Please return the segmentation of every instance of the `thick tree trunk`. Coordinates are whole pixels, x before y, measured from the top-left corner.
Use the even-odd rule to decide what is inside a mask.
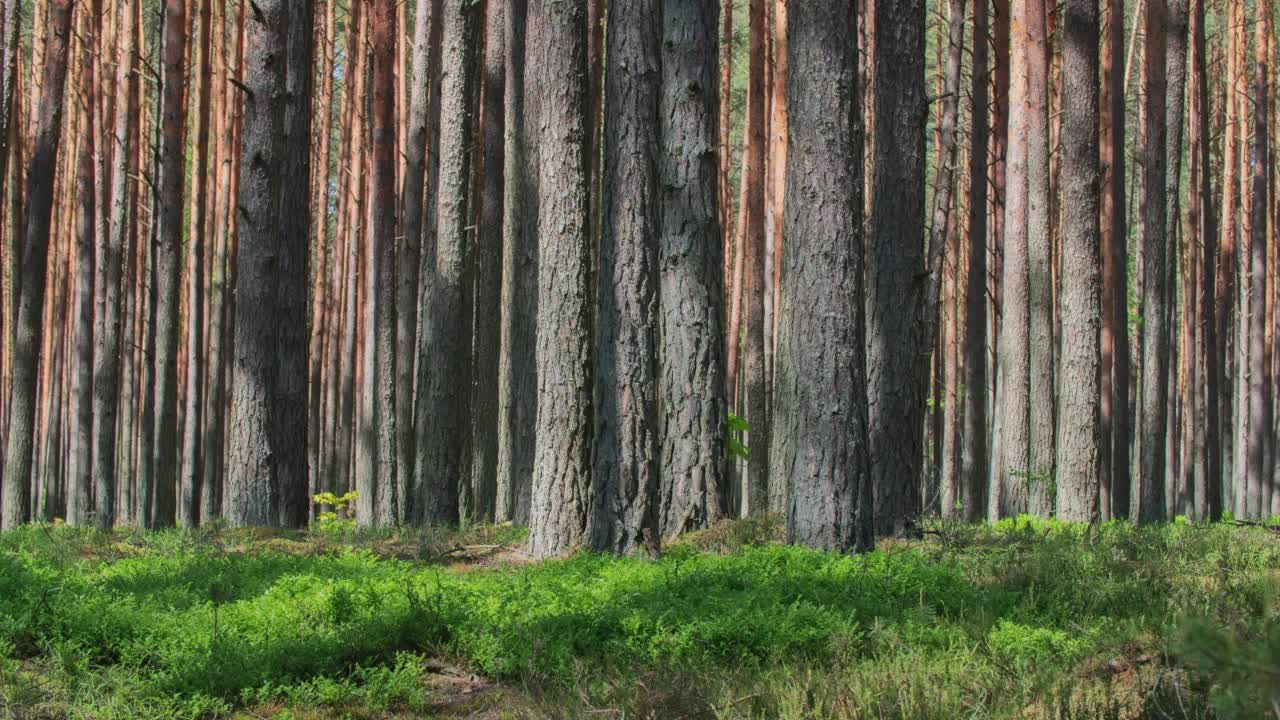
[[[526,0],[512,0],[506,9],[504,106],[505,140],[503,173],[504,191],[502,230],[502,325],[500,339],[496,521],[528,525],[535,445],[538,358],[532,355],[537,346],[536,333],[538,292],[537,227],[538,197],[536,193],[537,167],[532,158],[532,141],[539,129],[532,115],[526,91]]]
[[[1142,286],[1142,371],[1140,460],[1134,498],[1137,502],[1134,519],[1144,522],[1155,522],[1165,519],[1164,495],[1166,462],[1168,377],[1170,342],[1166,262],[1169,256],[1164,195],[1166,191],[1166,35],[1168,18],[1165,0],[1146,0],[1144,19],[1145,36],[1144,53],[1143,156],[1141,229],[1143,281]]]
[[[534,557],[557,556],[577,547],[584,538],[591,471],[592,395],[590,247],[587,211],[588,167],[585,138],[587,101],[585,0],[533,0],[530,10],[531,69],[535,81],[527,86],[538,89],[537,131],[539,280],[537,351],[538,372],[537,445],[534,465],[529,546]]]
[[[862,180],[860,89],[856,74],[856,36],[852,3],[838,3],[827,9],[809,1],[793,4],[788,17],[788,89],[790,148],[788,156],[786,213],[777,364],[776,415],[778,421],[772,455],[773,477],[787,482],[790,489],[787,529],[789,541],[824,549],[871,548],[873,526],[865,385],[861,236],[862,206],[857,188]]]
[[[1068,0],[1064,8],[1063,177],[1063,236],[1060,311],[1062,356],[1058,377],[1059,414],[1056,441],[1056,516],[1078,522],[1092,522],[1099,517],[1099,442],[1100,364],[1099,332],[1101,323],[1100,284],[1098,101],[1098,0]]]
[[[1197,466],[1193,491],[1194,518],[1218,521],[1222,511],[1220,407],[1220,389],[1219,358],[1216,352],[1218,331],[1214,303],[1218,234],[1217,221],[1213,198],[1210,129],[1209,77],[1206,51],[1205,0],[1193,0],[1191,43],[1191,71],[1196,77],[1191,129],[1199,156],[1201,179],[1198,198],[1192,201],[1198,203],[1200,224],[1196,234],[1200,244],[1192,251],[1199,254],[1199,271],[1198,296],[1192,300],[1197,304],[1197,356],[1198,370],[1194,383],[1200,386],[1196,400],[1197,430],[1195,434]]]
[[[658,495],[659,441],[657,368],[659,187],[658,182],[659,103],[661,84],[659,46],[662,18],[660,5],[649,0],[612,0],[609,5],[605,99],[603,193],[595,349],[595,456],[587,539],[592,550],[625,554],[646,550],[655,554],[658,547]]]
[[[264,0],[248,21],[244,81],[247,88],[241,141],[240,198],[237,216],[238,251],[231,409],[225,504],[228,519],[234,525],[277,525],[289,521],[292,483],[305,482],[306,398],[306,302],[298,289],[306,287],[306,219],[296,214],[299,203],[305,211],[307,194],[291,202],[286,177],[297,168],[294,151],[309,156],[306,147],[290,149],[289,138],[299,129],[295,114],[310,107],[309,80],[295,77],[291,82],[280,55],[286,55],[288,68],[310,67],[310,4],[287,0]],[[282,218],[303,224],[301,229],[282,227]],[[294,331],[280,326],[289,321],[302,326]],[[298,247],[297,231],[302,233],[301,254]],[[273,307],[273,313],[262,313],[262,307]],[[283,377],[296,371],[298,378]]]
[[[21,281],[19,290],[13,354],[13,387],[10,405],[10,419],[4,459],[4,490],[0,511],[0,529],[11,529],[29,520],[31,508],[31,483],[35,421],[36,380],[44,329],[43,317],[53,201],[55,164],[62,135],[62,116],[71,22],[70,0],[51,0],[48,6],[48,35],[44,62],[35,66],[42,68],[42,84],[46,91],[40,96],[36,138],[26,177],[25,225],[22,244]]]
[[[923,430],[929,350],[923,319],[924,225],[925,121],[927,112],[924,83],[925,5],[908,0],[876,0],[875,33],[875,139],[871,234],[868,244],[867,339],[869,429],[872,485],[875,501],[875,530],[879,535],[898,535],[912,531],[920,511],[920,483],[922,478]]]
[[[468,475],[466,447],[469,425],[469,396],[471,355],[468,275],[472,264],[469,224],[470,147],[473,140],[471,107],[476,73],[478,6],[464,0],[445,0],[442,21],[444,44],[442,52],[437,230],[435,253],[422,280],[427,304],[420,309],[423,336],[420,356],[415,431],[418,436],[415,479],[425,485],[414,494],[418,520],[430,525],[455,522],[458,517],[458,489]]]
[[[659,469],[660,490],[659,525],[664,539],[707,527],[724,513],[721,498],[726,466],[726,426],[724,312],[724,286],[719,202],[717,136],[718,100],[714,91],[718,78],[716,39],[718,10],[715,0],[669,4],[663,5],[662,54],[662,91],[658,113],[662,146],[659,163],[662,210],[660,230],[659,406],[661,414]]]

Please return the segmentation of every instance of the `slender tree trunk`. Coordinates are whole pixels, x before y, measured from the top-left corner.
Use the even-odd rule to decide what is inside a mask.
[[[717,0],[668,4],[663,5],[662,87],[658,113],[662,146],[659,162],[662,213],[660,229],[659,363],[660,453],[660,529],[664,539],[707,527],[725,512],[720,497],[726,470],[724,287],[719,203],[717,138],[718,100],[713,92],[718,76],[716,42]]]
[[[452,523],[458,518],[458,492],[460,483],[469,476],[465,441],[469,427],[469,388],[471,357],[468,288],[467,283],[471,266],[469,218],[470,145],[473,139],[471,105],[476,77],[477,7],[464,0],[444,1],[441,102],[440,163],[435,257],[423,279],[428,304],[422,308],[423,346],[429,350],[419,368],[416,430],[418,437],[415,477],[427,484],[414,496],[422,502],[418,519],[428,524]]]
[[[533,0],[530,10],[531,61],[526,64],[536,80],[528,86],[538,89],[537,130],[539,279],[537,351],[538,371],[537,446],[534,466],[529,545],[531,554],[538,558],[559,555],[577,547],[583,540],[587,518],[592,446],[591,267],[587,210],[588,170],[585,138],[587,102],[585,0]]]
[[[952,211],[956,189],[958,146],[957,129],[964,36],[965,0],[948,0],[947,34],[948,40],[943,79],[941,117],[938,126],[938,160],[936,164],[930,241],[930,262],[925,315],[927,326],[925,338],[937,338],[941,313],[947,314],[949,331],[954,339],[954,270],[958,265],[958,252],[949,246],[958,218]],[[955,463],[943,459],[941,466],[942,515],[951,515],[955,510],[958,501]],[[946,416],[943,422],[942,451],[946,457],[954,457],[951,447],[944,439],[948,434],[954,442],[956,418],[954,405],[947,403],[943,411]],[[942,365],[955,362],[943,356],[954,343],[940,342],[933,362]],[[949,285],[944,275],[951,277],[948,307],[943,307],[944,286]]]
[[[912,531],[920,511],[920,482],[922,477],[923,429],[929,349],[923,317],[924,296],[919,277],[924,270],[924,182],[925,162],[924,4],[907,0],[875,0],[875,128],[874,174],[867,296],[868,393],[871,478],[875,502],[875,529],[879,535],[898,535]]]
[[[1197,352],[1199,368],[1195,382],[1202,387],[1197,398],[1197,415],[1205,431],[1196,433],[1197,461],[1203,468],[1197,470],[1193,498],[1196,519],[1219,520],[1222,512],[1220,386],[1219,357],[1216,351],[1218,329],[1214,304],[1218,233],[1212,184],[1209,78],[1206,53],[1205,0],[1193,0],[1191,43],[1191,70],[1196,78],[1192,117],[1196,119],[1192,129],[1200,159],[1201,179],[1198,198],[1200,223],[1198,234],[1199,272],[1198,296],[1193,300],[1197,305]]]
[[[531,355],[537,348],[536,334],[538,290],[536,165],[532,161],[532,142],[539,129],[533,118],[526,91],[526,0],[512,0],[506,10],[505,51],[503,183],[504,189],[502,228],[502,320],[499,369],[497,488],[495,521],[528,525],[535,445],[538,358]]]
[[[373,0],[370,28],[372,59],[371,153],[372,175],[370,222],[366,229],[366,273],[364,280],[364,353],[359,440],[357,450],[358,517],[363,524],[394,525],[401,521],[396,452],[396,304],[395,181],[396,159],[395,155],[394,42],[397,27],[394,0]],[[433,425],[444,421],[443,416],[431,418]],[[443,346],[436,352],[448,352]]]
[[[53,202],[55,164],[62,136],[62,116],[71,22],[70,0],[50,0],[48,7],[48,34],[44,62],[34,66],[42,68],[42,84],[46,91],[40,96],[36,138],[26,177],[25,223],[22,246],[21,274],[13,353],[13,386],[4,463],[4,490],[0,512],[0,529],[11,529],[30,520],[32,459],[35,419],[36,380],[44,329],[41,319],[43,315]]]
[[[70,145],[75,151],[75,238],[74,309],[70,323],[74,329],[70,373],[70,405],[68,412],[70,422],[67,506],[67,521],[73,525],[86,526],[94,521],[91,465],[93,334],[95,287],[96,221],[97,217],[94,188],[94,107],[97,94],[93,39],[97,32],[92,6],[86,5],[82,7],[78,36],[79,68],[78,89],[73,106],[78,109],[78,131],[74,136],[79,141]]]
[[[473,379],[471,385],[471,438],[470,481],[472,502],[470,519],[494,520],[497,488],[498,371],[500,352],[501,314],[509,310],[501,305],[503,241],[504,162],[505,6],[498,2],[489,2],[485,12],[482,102],[480,129],[482,152],[477,178],[476,199],[478,207],[475,213],[478,235],[475,243],[473,321]]]
[[[1247,461],[1245,476],[1247,484],[1247,518],[1266,519],[1270,514],[1270,473],[1266,461],[1266,435],[1272,431],[1271,407],[1267,397],[1267,375],[1265,342],[1266,326],[1267,250],[1267,187],[1269,171],[1268,128],[1268,62],[1267,44],[1269,16],[1266,3],[1257,3],[1255,19],[1255,52],[1253,108],[1254,114],[1254,131],[1251,157],[1253,225],[1248,258],[1248,300],[1243,313],[1248,325],[1242,324],[1241,342],[1247,349],[1248,414]],[[1242,256],[1242,274],[1245,267]]]
[[[1143,258],[1142,315],[1142,379],[1141,458],[1135,496],[1137,507],[1134,518],[1143,522],[1155,522],[1165,519],[1164,494],[1165,480],[1169,346],[1167,272],[1168,245],[1164,193],[1166,189],[1166,35],[1168,18],[1165,0],[1146,0],[1144,56],[1143,152],[1142,237]]]
[[[862,298],[861,201],[857,188],[862,182],[861,116],[853,3],[838,3],[829,8],[802,1],[791,8],[788,19],[788,88],[790,147],[788,158],[784,253],[776,396],[779,432],[773,436],[773,478],[785,478],[791,491],[787,527],[789,541],[824,549],[871,548],[873,525],[867,433],[867,398],[864,393],[865,351]]]
[[[424,0],[416,3],[412,66],[414,78],[410,94],[405,179],[401,204],[402,216],[397,305],[396,397],[397,457],[397,487],[404,490],[401,507],[407,518],[413,516],[418,498],[410,490],[413,486],[415,428],[413,406],[420,284],[421,256],[425,232],[424,191],[430,133],[438,135],[438,126],[428,126],[431,88],[439,87],[439,77],[441,0]]]
[[[967,276],[964,344],[963,443],[959,499],[962,509],[954,515],[973,523],[984,516],[985,486],[988,473],[989,432],[987,407],[989,394],[987,345],[989,336],[987,295],[989,246],[987,237],[989,151],[988,116],[989,79],[988,58],[988,0],[975,0],[973,12],[973,55],[971,102],[969,216],[968,250],[969,264]],[[947,514],[948,508],[944,501],[943,512]]]
[[[149,527],[171,526],[175,521],[178,468],[178,392],[177,367],[180,308],[181,249],[183,240],[184,164],[187,107],[185,101],[186,9],[184,0],[166,0],[164,7],[163,37],[163,71],[160,114],[162,119],[159,148],[156,213],[158,220],[154,280],[156,286],[155,351],[155,419],[152,479],[154,483]]]

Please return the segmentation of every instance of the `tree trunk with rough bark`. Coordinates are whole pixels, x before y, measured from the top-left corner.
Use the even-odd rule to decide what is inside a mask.
[[[7,530],[29,521],[31,509],[31,482],[36,403],[36,381],[44,330],[43,317],[54,192],[55,163],[62,137],[62,116],[71,23],[70,0],[51,0],[48,6],[48,37],[42,71],[42,84],[46,91],[41,94],[36,124],[37,134],[28,168],[25,192],[25,225],[22,242],[21,279],[18,294],[13,355],[13,386],[10,404],[10,419],[4,459],[4,490],[0,510],[0,529]]]
[[[420,356],[415,431],[418,436],[415,479],[424,484],[415,494],[417,520],[429,525],[455,522],[458,517],[458,491],[468,474],[469,395],[471,355],[468,279],[472,263],[469,203],[471,148],[473,139],[471,105],[476,77],[478,7],[465,0],[445,0],[442,18],[444,46],[442,51],[437,229],[434,258],[428,257],[428,268],[423,277],[425,306],[420,308],[423,335]]]
[[[1061,356],[1058,378],[1059,411],[1056,444],[1056,516],[1076,522],[1091,522],[1099,519],[1099,442],[1101,286],[1100,281],[1098,103],[1098,0],[1068,0],[1064,8],[1063,27],[1064,33],[1062,253],[1061,294],[1060,298]]]
[[[989,338],[987,291],[989,247],[988,242],[989,152],[988,101],[989,96],[988,57],[988,4],[986,0],[975,0],[973,15],[974,48],[972,52],[971,127],[970,133],[968,254],[969,262],[965,295],[964,377],[961,475],[958,497],[963,509],[953,515],[974,523],[985,515],[985,486],[988,474],[989,454],[988,402],[989,392],[987,343]],[[944,514],[948,511],[944,501]]]
[[[663,539],[671,539],[684,532],[706,528],[724,513],[721,494],[726,470],[726,426],[724,314],[724,286],[719,202],[717,137],[718,101],[715,91],[718,75],[716,39],[718,10],[716,0],[663,5],[662,52],[662,85],[659,112],[662,148],[659,163],[662,211],[660,229],[659,405],[660,411],[659,524]]]
[[[559,555],[578,547],[584,539],[592,461],[591,250],[587,216],[588,166],[585,137],[587,104],[585,0],[532,0],[529,9],[532,83],[527,86],[537,90],[538,205],[538,291],[537,352],[538,372],[537,443],[533,476],[529,543],[530,553],[537,558]]]
[[[906,0],[875,0],[875,128],[871,237],[868,242],[867,333],[868,424],[876,534],[896,536],[912,532],[919,515],[923,456],[923,430],[929,350],[923,319],[924,227],[925,120],[927,111],[924,80],[925,12],[923,3]]]
[[[844,2],[822,9],[817,3],[801,2],[791,6],[788,19],[788,107],[791,147],[788,153],[787,191],[777,365],[776,409],[778,422],[771,455],[773,477],[786,480],[791,491],[786,530],[790,541],[827,550],[871,549],[873,528],[865,375],[866,347],[863,320],[863,261],[860,249],[862,206],[857,188],[862,182],[861,114],[853,4]]]

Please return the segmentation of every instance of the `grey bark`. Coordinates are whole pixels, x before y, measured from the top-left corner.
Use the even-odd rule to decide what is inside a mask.
[[[923,320],[925,123],[927,110],[924,83],[924,3],[912,0],[875,0],[875,137],[867,279],[867,381],[872,488],[875,499],[875,530],[880,535],[899,535],[911,531],[920,512],[920,484],[922,477],[923,429],[929,347]]]
[[[153,282],[156,286],[155,349],[155,418],[150,526],[162,527],[174,525],[176,511],[176,491],[178,474],[177,391],[177,357],[180,326],[179,309],[184,200],[186,107],[184,90],[185,78],[186,10],[184,0],[166,0],[164,8],[163,74],[161,92],[161,124],[156,207],[157,226]]]
[[[1043,517],[1053,513],[1054,441],[1054,344],[1052,250],[1051,242],[1052,202],[1050,183],[1049,90],[1047,12],[1045,0],[1026,0],[1026,72],[1029,77],[1025,123],[1027,160],[1027,200],[1028,344],[1029,391],[1028,406],[1028,442],[1027,511]]]
[[[25,220],[21,253],[22,276],[18,292],[13,354],[13,385],[10,402],[10,418],[4,458],[4,489],[0,514],[0,529],[7,530],[29,521],[31,508],[31,482],[38,364],[43,332],[43,317],[53,195],[54,168],[62,135],[62,115],[68,55],[68,41],[71,29],[70,0],[51,0],[48,6],[48,35],[37,124],[37,136],[29,164],[26,183]]]
[[[775,427],[771,457],[773,479],[789,483],[788,541],[822,549],[870,549],[874,525],[867,421],[861,239],[862,205],[857,188],[862,179],[862,155],[853,4],[842,2],[825,9],[815,2],[791,3],[788,20],[788,89],[789,137],[778,349],[776,354]],[[886,19],[890,9],[882,4],[877,19]]]
[[[1247,402],[1241,404],[1241,412],[1248,414],[1246,449],[1247,457],[1243,474],[1247,483],[1246,518],[1264,520],[1270,516],[1272,474],[1267,462],[1266,443],[1268,434],[1273,433],[1272,410],[1268,397],[1266,357],[1267,222],[1268,204],[1267,184],[1270,170],[1268,132],[1268,71],[1265,52],[1259,51],[1254,66],[1254,128],[1251,159],[1253,210],[1252,237],[1248,246],[1249,256],[1241,259],[1241,274],[1248,273],[1248,298],[1243,308],[1241,328],[1242,357],[1247,361]],[[1257,24],[1255,43],[1266,43],[1267,10],[1265,5],[1258,5],[1255,20]]]
[[[466,516],[473,520],[493,521],[496,501],[498,433],[498,372],[500,349],[501,315],[508,310],[501,305],[504,201],[504,160],[505,8],[503,2],[487,2],[485,13],[480,168],[477,174],[475,225],[478,231],[474,246],[474,295],[472,321],[473,360],[469,419],[471,444],[469,485],[471,502]]]
[[[537,89],[538,221],[538,310],[537,329],[538,393],[536,446],[530,514],[529,552],[536,557],[558,556],[581,545],[585,531],[591,469],[592,397],[591,316],[591,243],[588,224],[588,159],[586,153],[586,0],[532,0],[529,8],[531,61],[526,65],[534,81],[527,86]]]
[[[1059,518],[1087,523],[1098,519],[1099,486],[1100,348],[1100,218],[1098,124],[1098,0],[1068,0],[1063,11],[1064,48],[1062,197],[1062,264],[1059,306],[1062,339],[1058,383],[1059,410],[1056,443],[1056,511]]]
[[[307,439],[308,435],[308,391],[310,338],[311,220],[311,194],[292,187],[291,180],[309,184],[311,165],[312,79],[315,35],[313,0],[286,0],[288,16],[286,43],[286,88],[284,112],[284,151],[280,227],[281,239],[277,257],[274,309],[276,371],[270,418],[276,483],[280,497],[276,522],[285,527],[302,527],[309,516]]]
[[[95,320],[92,474],[95,494],[99,501],[96,508],[96,519],[100,527],[109,527],[114,523],[117,492],[117,419],[120,402],[120,365],[122,312],[120,287],[127,222],[128,189],[130,161],[131,103],[127,101],[127,87],[136,53],[134,47],[134,14],[132,4],[123,4],[117,9],[116,36],[120,45],[115,76],[116,99],[111,137],[113,152],[111,164],[109,222],[103,256],[105,263],[97,268],[98,282],[103,287]],[[132,442],[132,432],[120,432],[126,447]],[[132,419],[132,408],[126,406],[126,410]],[[132,347],[124,351],[132,355]]]
[[[533,119],[537,102],[526,91],[526,53],[531,46],[526,40],[526,0],[511,0],[506,10],[504,108],[505,123],[503,228],[500,353],[498,376],[498,442],[495,521],[528,524],[534,456],[537,401],[537,377],[536,336],[538,285],[537,227],[538,203],[533,141],[539,127]]]
[[[658,549],[658,418],[658,237],[660,203],[657,171],[659,128],[661,7],[651,0],[611,0],[607,25],[605,95],[603,194],[595,349],[595,456],[588,535],[592,550],[621,554]]]
[[[989,396],[988,351],[988,247],[987,243],[988,187],[988,9],[986,0],[974,0],[974,42],[972,54],[971,125],[969,220],[968,248],[969,256],[966,296],[964,352],[965,383],[963,417],[961,475],[959,496],[963,509],[959,515],[971,523],[985,516],[985,491],[989,461],[988,400]]]
[[[406,517],[412,517],[415,498],[410,491],[414,467],[414,415],[413,408],[420,283],[421,256],[424,237],[424,191],[430,134],[438,133],[438,125],[429,126],[431,89],[439,86],[440,30],[441,0],[420,0],[416,5],[413,43],[412,66],[413,81],[410,94],[404,187],[401,201],[402,221],[399,251],[400,265],[397,302],[397,376],[396,399],[397,421],[397,488],[401,491],[402,511]]]
[[[706,527],[725,512],[719,501],[727,464],[726,427],[723,252],[719,216],[718,165],[718,3],[714,0],[663,4],[662,85],[659,112],[662,149],[659,165],[662,209],[659,246],[660,284],[659,409],[661,413],[659,523],[663,539]]]
[[[1197,76],[1194,114],[1199,120],[1197,129],[1201,170],[1200,197],[1192,201],[1200,203],[1201,231],[1201,245],[1198,249],[1201,274],[1196,301],[1201,328],[1197,333],[1198,371],[1195,383],[1201,387],[1197,395],[1197,416],[1204,421],[1204,433],[1196,432],[1198,466],[1193,496],[1196,519],[1220,520],[1222,509],[1220,395],[1221,380],[1218,368],[1216,311],[1214,305],[1218,233],[1216,211],[1213,202],[1212,172],[1210,134],[1209,76],[1207,70],[1205,31],[1205,0],[1195,0],[1191,42],[1193,63],[1191,70]]]
[[[79,44],[79,86],[74,106],[78,109],[78,148],[74,159],[76,199],[75,280],[72,326],[74,330],[71,356],[67,486],[67,523],[84,527],[94,521],[91,466],[92,442],[92,383],[96,245],[95,232],[97,215],[94,190],[93,113],[95,86],[92,36],[81,36]]]
[[[273,305],[274,257],[281,198],[283,153],[283,111],[286,68],[278,59],[285,47],[287,29],[286,0],[266,0],[246,21],[246,55],[244,71],[243,126],[241,143],[240,196],[235,212],[236,230],[239,241],[234,332],[225,504],[227,521],[236,526],[274,525],[278,504],[271,457],[270,402],[273,392],[273,325],[270,315],[261,309]]]
[[[422,485],[414,495],[418,521],[431,525],[457,522],[459,485],[467,475],[466,441],[469,427],[470,328],[467,280],[471,257],[471,238],[469,203],[471,146],[473,139],[472,97],[474,93],[478,6],[464,0],[445,0],[442,18],[444,44],[442,49],[439,160],[435,252],[422,279],[426,304],[420,308],[422,333],[415,429],[417,440],[415,480]]]
[[[1144,19],[1145,38],[1144,73],[1143,191],[1141,201],[1142,285],[1142,342],[1140,456],[1133,491],[1133,517],[1142,522],[1164,521],[1166,511],[1164,499],[1166,462],[1168,378],[1170,346],[1168,277],[1166,263],[1170,254],[1164,194],[1166,190],[1166,36],[1167,10],[1165,0],[1146,0]]]

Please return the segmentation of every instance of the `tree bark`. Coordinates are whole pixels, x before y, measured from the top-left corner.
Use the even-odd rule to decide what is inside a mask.
[[[786,480],[791,492],[786,528],[789,541],[826,550],[871,549],[873,525],[867,428],[862,278],[860,185],[862,172],[860,88],[857,79],[855,21],[852,2],[821,9],[817,3],[801,2],[791,6],[788,19],[788,109],[791,146],[788,155],[782,278],[777,365],[776,409],[779,431],[773,436],[773,477]]]
[[[471,106],[476,76],[477,8],[466,0],[445,0],[442,21],[443,38],[439,156],[439,183],[435,256],[422,280],[429,304],[420,308],[425,354],[419,368],[415,431],[418,436],[415,479],[426,484],[415,493],[418,520],[430,525],[455,522],[458,517],[458,490],[463,479],[469,477],[465,441],[469,428],[469,389],[471,356],[468,276],[472,265],[469,237],[470,146],[473,140]]]
[[[1060,310],[1062,358],[1058,378],[1059,409],[1056,445],[1056,516],[1076,522],[1092,522],[1099,518],[1099,451],[1100,358],[1099,335],[1101,325],[1098,149],[1098,0],[1068,0],[1064,8],[1063,177],[1063,236]]]
[[[531,482],[534,469],[538,358],[533,355],[537,346],[536,336],[538,285],[536,164],[533,160],[532,143],[538,130],[526,92],[527,47],[526,38],[526,0],[513,0],[506,9],[504,108],[505,125],[503,218],[500,359],[499,370],[497,488],[495,521],[529,524]]]
[[[97,217],[94,187],[94,106],[97,95],[93,40],[97,33],[92,7],[85,5],[82,9],[78,38],[79,70],[78,90],[73,107],[78,108],[78,117],[75,148],[75,241],[74,308],[71,322],[74,332],[71,356],[68,455],[67,523],[84,527],[94,522],[91,464],[93,335],[95,287],[96,221]]]
[[[41,321],[43,317],[53,201],[55,163],[62,137],[62,114],[71,27],[71,8],[69,0],[50,0],[48,7],[48,31],[44,62],[34,66],[42,68],[42,86],[46,89],[40,96],[36,138],[28,168],[25,193],[25,223],[22,246],[21,274],[13,351],[13,387],[10,404],[10,422],[6,441],[3,502],[0,506],[0,529],[7,530],[29,521],[31,508],[31,483],[35,421],[36,381],[44,329]]]
[[[531,70],[535,81],[527,86],[538,89],[537,121],[539,282],[537,349],[538,374],[537,443],[534,467],[529,543],[530,553],[537,558],[559,555],[577,547],[584,538],[591,471],[592,395],[590,247],[587,212],[588,170],[585,137],[587,100],[585,0],[532,0],[530,11]]]
[[[719,202],[717,137],[718,101],[715,90],[719,75],[716,42],[718,9],[716,0],[663,5],[662,88],[659,109],[662,150],[659,161],[662,212],[660,230],[660,337],[658,398],[661,415],[660,449],[660,527],[663,538],[674,538],[681,533],[706,528],[724,513],[721,492],[725,480],[727,404],[725,394],[724,285]]]
[[[1144,53],[1143,154],[1141,229],[1143,278],[1142,293],[1142,335],[1141,452],[1134,498],[1138,503],[1133,517],[1143,523],[1165,520],[1164,493],[1165,483],[1169,345],[1167,273],[1168,244],[1164,195],[1166,191],[1166,35],[1168,19],[1165,0],[1146,0]]]
[[[958,497],[963,509],[955,515],[973,523],[985,516],[985,485],[988,475],[989,453],[988,403],[989,393],[987,342],[989,337],[987,292],[989,247],[987,238],[989,150],[988,103],[989,92],[988,61],[988,4],[986,0],[975,0],[973,12],[974,47],[972,52],[971,127],[968,252],[969,256],[965,308],[963,421],[961,475]],[[944,500],[944,513],[948,510]]]
[[[912,532],[920,510],[920,484],[922,477],[923,425],[929,351],[923,319],[924,227],[925,120],[927,110],[924,85],[925,5],[907,0],[875,0],[875,139],[871,226],[873,234],[868,243],[867,336],[869,435],[876,532],[881,535],[899,535]]]
[[[509,310],[501,305],[503,242],[504,163],[505,5],[498,2],[489,2],[485,10],[482,101],[480,131],[482,153],[477,177],[475,222],[478,230],[474,251],[473,352],[470,424],[471,450],[469,483],[471,490],[470,520],[492,521],[495,515],[497,486],[498,370],[500,354],[501,315]]]
[[[397,458],[397,486],[405,491],[402,501],[407,518],[413,516],[418,498],[409,490],[413,487],[415,426],[413,406],[418,323],[418,302],[421,285],[422,248],[425,235],[432,229],[425,226],[424,192],[430,137],[438,135],[439,125],[429,125],[431,89],[439,86],[442,0],[422,0],[416,4],[412,62],[413,81],[410,94],[405,179],[401,204],[402,215],[397,306],[396,396]]]
[[[370,151],[371,174],[369,221],[365,227],[364,334],[359,438],[357,448],[358,519],[362,525],[392,526],[404,521],[399,508],[403,498],[399,491],[396,464],[397,419],[396,408],[396,302],[397,292],[395,180],[396,164],[395,149],[394,36],[397,31],[394,0],[375,0],[370,8],[370,44],[372,71],[372,89]],[[448,348],[440,347],[435,352],[448,352]]]
[[[1272,432],[1272,409],[1267,397],[1266,336],[1267,240],[1267,187],[1269,171],[1268,119],[1268,62],[1267,43],[1269,15],[1266,3],[1257,3],[1255,19],[1255,51],[1253,108],[1254,112],[1254,130],[1251,159],[1252,176],[1253,214],[1252,235],[1249,247],[1249,266],[1248,299],[1244,314],[1248,321],[1247,329],[1241,334],[1242,343],[1247,346],[1248,411],[1247,468],[1245,474],[1247,485],[1246,517],[1265,520],[1270,514],[1270,493],[1271,475],[1265,451],[1266,435]]]

